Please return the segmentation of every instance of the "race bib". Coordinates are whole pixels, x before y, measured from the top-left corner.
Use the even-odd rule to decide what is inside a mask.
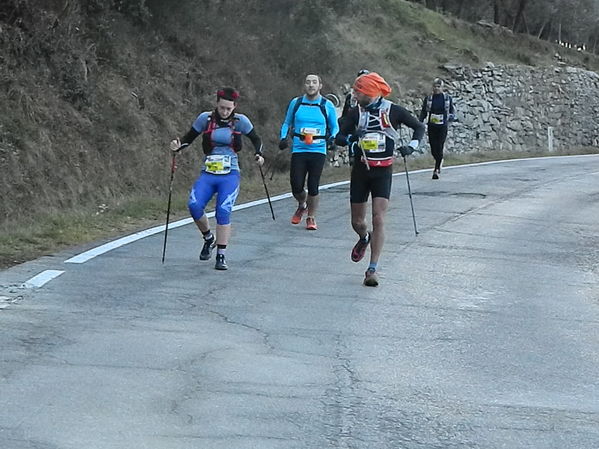
[[[226,174],[230,173],[231,169],[231,155],[207,155],[205,162],[205,171],[209,173],[216,174]]]
[[[306,135],[310,134],[310,135],[314,136],[319,135],[319,129],[315,128],[302,128],[301,130],[301,134]]]
[[[444,124],[444,115],[442,114],[431,114],[430,117],[430,123],[435,124],[441,125]]]
[[[360,145],[363,150],[370,152],[384,152],[386,148],[385,147],[385,136],[381,134],[377,133],[368,133],[360,139]]]

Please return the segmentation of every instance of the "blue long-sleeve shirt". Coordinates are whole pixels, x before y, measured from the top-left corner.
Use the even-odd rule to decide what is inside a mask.
[[[326,153],[327,143],[325,138],[315,138],[311,144],[305,143],[303,139],[298,136],[304,131],[312,131],[311,134],[318,136],[325,136],[328,124],[329,132],[328,136],[331,138],[335,136],[339,130],[336,111],[332,102],[327,99],[324,104],[326,113],[326,120],[320,107],[322,97],[320,96],[313,100],[309,100],[305,96],[294,98],[289,104],[285,118],[280,131],[280,138],[285,139],[291,131],[293,135],[292,152],[296,153],[303,152],[307,152]],[[295,114],[295,119],[294,121],[293,112],[298,101],[301,103]]]

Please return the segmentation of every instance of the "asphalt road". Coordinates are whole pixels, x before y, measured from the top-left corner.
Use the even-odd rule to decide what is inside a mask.
[[[415,238],[404,176],[396,176],[387,223],[387,240],[380,266],[381,286],[372,289],[361,285],[367,262],[352,263],[348,257],[356,239],[349,224],[348,186],[338,186],[323,192],[316,233],[288,223],[295,206],[290,198],[273,203],[278,221],[272,222],[267,204],[236,211],[226,273],[215,271],[213,261],[197,261],[201,242],[192,224],[170,231],[166,263],[161,265],[162,234],[150,236],[79,264],[63,263],[76,252],[58,254],[0,272],[0,449],[178,449],[469,448],[513,448],[599,449],[599,155],[529,160],[444,169],[441,181],[431,181],[429,171],[410,174],[420,235]],[[65,272],[38,288],[24,288],[20,284],[45,269]]]

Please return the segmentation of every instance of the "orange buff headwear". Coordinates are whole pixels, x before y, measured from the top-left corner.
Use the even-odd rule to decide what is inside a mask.
[[[392,88],[388,84],[380,75],[374,72],[373,72],[359,76],[355,81],[353,87],[354,90],[370,97],[377,97],[382,96],[384,97],[388,95],[392,92]]]

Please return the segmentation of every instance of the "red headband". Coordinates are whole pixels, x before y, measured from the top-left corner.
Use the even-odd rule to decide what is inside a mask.
[[[235,91],[233,91],[230,96],[231,97],[231,101],[234,101],[238,99],[239,97],[239,93]],[[225,91],[222,89],[217,91],[217,97],[225,99]]]

